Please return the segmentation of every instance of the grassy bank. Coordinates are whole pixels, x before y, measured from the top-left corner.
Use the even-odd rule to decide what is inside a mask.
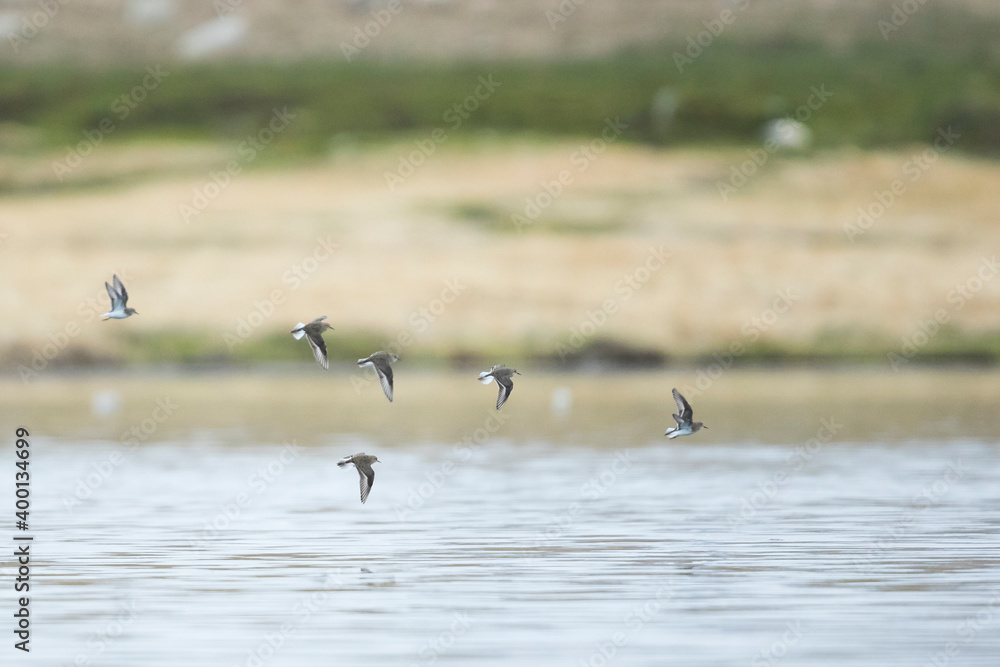
[[[0,121],[39,130],[27,144],[51,147],[77,142],[107,119],[115,125],[108,142],[146,136],[237,141],[267,125],[275,108],[288,108],[296,118],[276,140],[267,157],[325,154],[335,136],[347,134],[371,138],[441,129],[463,133],[486,130],[553,135],[594,135],[608,118],[619,117],[627,122],[626,140],[665,145],[746,142],[759,142],[760,126],[769,119],[797,111],[819,87],[833,93],[807,120],[819,146],[885,147],[931,140],[939,127],[950,125],[962,134],[960,150],[999,154],[1000,61],[993,47],[998,28],[965,16],[960,40],[925,39],[916,26],[890,40],[868,39],[833,52],[821,45],[790,39],[755,44],[721,37],[679,69],[674,55],[688,52],[684,42],[599,60],[553,63],[487,62],[461,65],[440,63],[314,62],[293,64],[233,63],[214,65],[166,64],[160,81],[141,91],[146,70],[83,71],[68,67],[9,68],[0,80]],[[482,78],[499,83],[469,113],[447,113],[476,91]]]
[[[563,355],[550,347],[533,347],[523,341],[463,349],[399,348],[387,333],[348,331],[327,335],[329,356],[333,364],[350,364],[381,347],[398,350],[407,367],[458,368],[487,367],[502,360],[512,365],[520,364],[556,370],[579,370],[677,367],[732,368],[779,366],[856,364],[902,368],[930,365],[995,366],[1000,364],[1000,333],[965,333],[951,328],[921,347],[907,347],[907,341],[871,337],[861,346],[844,338],[834,342],[829,335],[808,342],[769,341],[746,345],[734,354],[729,347],[690,349],[676,353],[655,348],[638,347],[615,339],[593,339]],[[96,352],[84,346],[73,345],[60,351],[52,361],[39,366],[45,346],[16,346],[0,354],[0,372],[18,376],[29,369],[38,369],[40,374],[52,369],[76,369],[156,365],[204,367],[237,367],[273,363],[314,364],[308,347],[285,335],[274,333],[250,337],[232,346],[221,342],[215,332],[173,331],[123,335],[115,351]]]

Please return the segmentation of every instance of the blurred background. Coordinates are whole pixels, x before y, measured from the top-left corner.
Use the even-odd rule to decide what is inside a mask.
[[[567,664],[726,664],[869,665],[995,665],[1000,648],[997,363],[1000,358],[1000,3],[990,0],[0,0],[0,444],[0,459],[14,461],[14,428],[30,432],[33,658],[46,665]],[[331,370],[323,371],[290,329],[325,314]],[[522,372],[503,411],[474,374],[502,361]],[[397,353],[394,402],[355,360],[382,348]],[[709,429],[668,441],[677,386]],[[371,496],[361,505],[356,471],[335,462],[363,450],[380,458]],[[138,316],[103,323],[112,275],[122,278]],[[20,567],[5,548],[0,579]]]
[[[246,363],[309,359],[287,334],[296,322],[329,315],[332,358],[349,361],[395,344],[404,359],[436,364],[505,359],[553,366],[699,364],[735,352],[733,362],[848,360],[887,365],[935,360],[994,363],[1000,353],[1000,281],[993,281],[1000,146],[1000,6],[975,0],[922,3],[831,1],[702,2],[678,0],[531,3],[460,0],[284,2],[152,0],[53,2],[4,0],[0,4],[0,256],[8,287],[0,295],[0,365],[12,375],[89,365]],[[117,272],[140,315],[125,322],[99,322],[108,302],[102,286]]]

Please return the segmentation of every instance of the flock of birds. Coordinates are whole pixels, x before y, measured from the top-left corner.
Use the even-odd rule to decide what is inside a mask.
[[[334,328],[326,320],[326,316],[321,316],[308,323],[299,322],[291,332],[296,341],[305,337],[317,362],[324,370],[329,370],[329,361],[323,333]],[[393,402],[393,373],[391,364],[399,360],[396,354],[380,350],[357,362],[360,367],[373,366],[388,401]],[[692,434],[707,426],[700,422],[693,421],[693,410],[687,401],[675,387],[672,392],[679,413],[671,415],[678,425],[667,429],[664,435],[671,439]],[[375,479],[373,464],[379,461],[378,457],[361,452],[341,459],[337,466],[355,465],[360,477],[360,502],[365,503]],[[521,375],[517,370],[499,364],[479,374],[479,381],[486,385],[495,381],[499,388],[496,409],[500,410],[508,399],[513,389],[513,375]],[[118,276],[114,274],[112,284],[104,282],[111,301],[111,310],[102,315],[102,320],[115,319],[124,319],[138,313],[134,308],[127,307],[128,293]]]

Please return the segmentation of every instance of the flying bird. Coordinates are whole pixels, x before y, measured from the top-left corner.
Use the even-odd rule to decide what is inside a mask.
[[[329,364],[326,345],[322,335],[325,330],[334,328],[325,322],[326,316],[321,316],[306,324],[299,322],[291,332],[294,338],[298,340],[305,336],[317,362],[325,369],[329,370]]]
[[[126,289],[116,274],[113,277],[113,286],[105,282],[106,289],[111,300],[111,310],[101,316],[102,320],[115,319],[124,319],[134,314],[138,314],[134,308],[126,307],[128,298],[128,294]]]
[[[500,410],[507,400],[513,388],[512,374],[521,374],[514,369],[506,368],[504,364],[494,365],[490,371],[486,371],[479,374],[479,380],[482,384],[487,385],[495,379],[499,387],[498,400],[497,398],[496,409]]]
[[[380,461],[375,455],[367,455],[363,452],[354,455],[346,457],[340,460],[337,465],[341,467],[353,463],[358,471],[360,478],[360,498],[363,505],[368,496],[375,479],[375,473],[373,469],[372,464]]]
[[[358,365],[362,367],[370,364],[375,370],[379,379],[384,392],[389,401],[393,402],[393,372],[390,364],[398,361],[398,357],[395,353],[391,353],[383,351],[379,351],[366,358],[358,360]]]
[[[690,405],[675,387],[672,392],[679,414],[673,414],[672,416],[677,423],[676,427],[668,428],[664,435],[666,435],[671,439],[682,436],[690,435],[698,431],[702,428],[709,428],[701,422],[692,422],[693,411]]]

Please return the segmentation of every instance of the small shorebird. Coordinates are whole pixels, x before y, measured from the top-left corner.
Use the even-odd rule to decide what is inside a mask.
[[[372,464],[380,461],[375,455],[367,455],[363,452],[354,455],[346,457],[340,460],[337,465],[341,467],[353,463],[358,471],[360,478],[360,495],[361,501],[364,505],[375,479],[375,475]]]
[[[379,351],[366,358],[358,360],[358,365],[362,367],[366,365],[371,365],[375,369],[384,392],[389,401],[393,402],[393,373],[390,364],[399,360],[396,354],[383,351]]]
[[[672,392],[679,414],[673,414],[672,416],[677,423],[677,427],[668,428],[664,435],[666,435],[671,439],[682,436],[690,435],[696,432],[702,428],[709,428],[701,422],[692,422],[693,411],[690,405],[675,387]]]
[[[514,369],[506,368],[504,364],[499,364],[494,366],[490,371],[486,371],[479,374],[479,380],[482,384],[488,385],[494,378],[499,386],[498,400],[497,398],[496,409],[500,410],[508,398],[513,388],[512,374],[521,374]]]
[[[306,324],[299,322],[291,332],[294,338],[298,340],[305,336],[317,362],[325,369],[329,370],[326,345],[322,335],[325,330],[334,328],[325,322],[326,316],[321,316]]]
[[[106,289],[111,299],[111,310],[101,316],[102,320],[115,319],[124,319],[134,314],[138,314],[134,308],[126,307],[128,298],[128,294],[126,289],[116,274],[113,277],[113,286],[105,282]]]

